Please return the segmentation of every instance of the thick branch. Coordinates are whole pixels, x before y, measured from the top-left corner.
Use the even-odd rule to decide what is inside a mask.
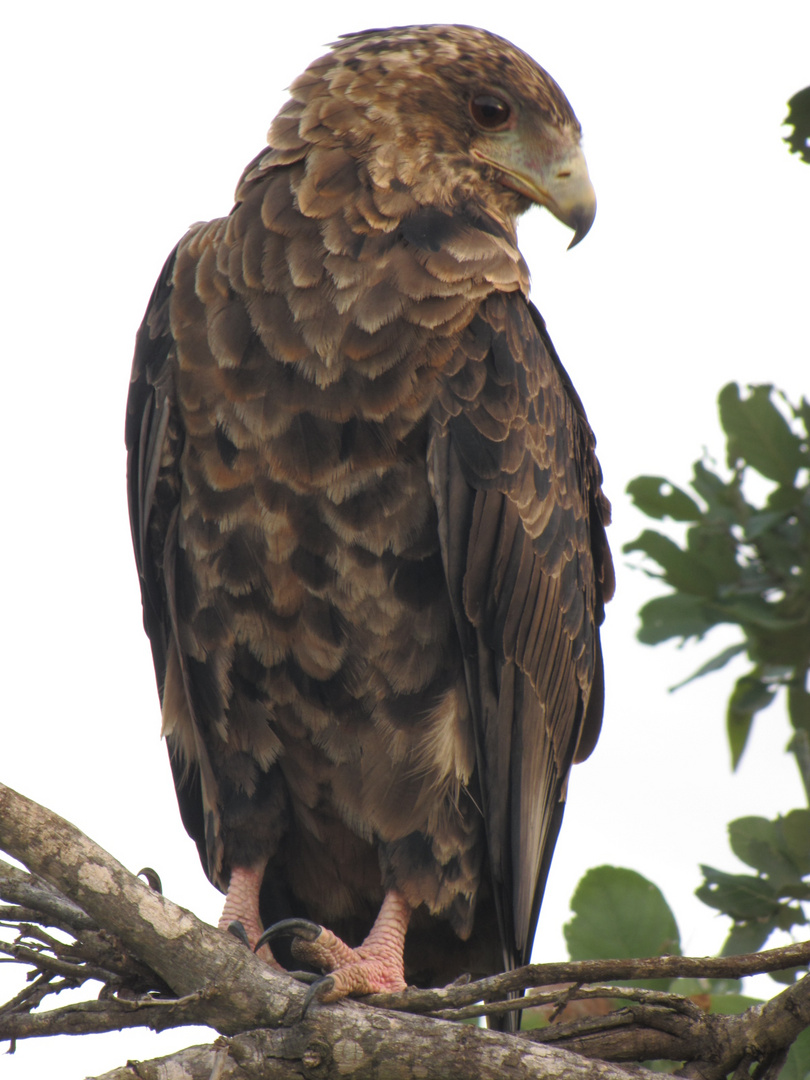
[[[544,1075],[581,1080],[629,1080],[626,1070],[582,1058],[566,1051],[470,1027],[403,1014],[386,1013],[352,1002],[312,1007],[305,1020],[300,1020],[305,989],[290,978],[276,974],[231,937],[199,922],[193,915],[154,892],[76,828],[43,807],[0,785],[0,846],[62,892],[71,896],[98,925],[110,927],[132,953],[152,968],[177,996],[195,995],[195,1023],[205,1023],[226,1034],[261,1028],[272,1029],[255,1033],[249,1041],[230,1040],[229,1054],[245,1056],[239,1067],[247,1070],[251,1061],[264,1062],[262,1076],[300,1076],[303,1064],[325,1080],[337,1080],[350,1071],[354,1080],[378,1076],[381,1061],[407,1063],[400,1075],[418,1074],[425,1080],[475,1076],[495,1080],[506,1073],[516,1080]]]
[[[207,1023],[219,1031],[230,1033],[278,1022],[291,1007],[301,1009],[304,991],[290,980],[278,976],[231,937],[199,922],[192,914],[158,894],[67,821],[0,784],[0,846],[61,892],[69,895],[95,923],[113,929],[128,950],[146,964],[180,998],[208,987]],[[227,987],[227,994],[209,989]]]
[[[161,1080],[170,1073],[168,1064],[189,1080],[289,1080],[302,1077],[368,1080],[454,1080],[553,1077],[567,1080],[656,1080],[657,1074],[638,1067],[619,1071],[615,1066],[567,1054],[564,1059],[539,1061],[531,1056],[529,1043],[463,1025],[449,1024],[393,1014],[375,1014],[362,1029],[340,1017],[340,1008],[330,1012],[330,1022],[315,1034],[310,1030],[259,1030],[221,1041],[210,1048],[196,1047],[170,1058],[137,1063],[137,1072],[119,1068],[97,1080]],[[181,1073],[177,1067],[181,1061],[186,1072]]]
[[[738,1021],[724,1061],[715,1061],[709,1066],[708,1059],[702,1062],[692,1061],[678,1075],[703,1080],[722,1080],[729,1070],[727,1063],[731,1057],[738,1061],[765,1062],[780,1060],[797,1036],[810,1025],[810,974],[763,1005],[748,1010],[741,1016],[730,1019]]]

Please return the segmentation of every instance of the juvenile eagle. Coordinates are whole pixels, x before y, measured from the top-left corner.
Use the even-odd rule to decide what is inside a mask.
[[[595,199],[580,146],[580,125],[560,88],[532,59],[503,39],[469,26],[415,26],[347,35],[296,80],[262,151],[245,169],[229,216],[193,226],[167,259],[138,334],[127,411],[128,482],[132,532],[167,741],[182,816],[211,881],[227,894],[221,926],[240,921],[254,946],[266,925],[293,918],[294,951],[330,974],[318,988],[322,999],[490,973],[527,962],[572,765],[589,754],[598,736],[604,700],[599,628],[614,581],[604,530],[609,514],[587,417],[529,295],[529,273],[516,244],[516,218],[534,202],[546,207],[582,239],[594,219]]]

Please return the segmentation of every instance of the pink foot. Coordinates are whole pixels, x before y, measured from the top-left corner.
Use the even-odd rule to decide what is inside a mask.
[[[284,934],[294,934],[292,952],[297,959],[322,969],[328,976],[313,986],[314,995],[322,1002],[333,1002],[350,995],[359,996],[379,992],[397,992],[405,989],[403,954],[405,936],[410,916],[410,906],[398,892],[387,893],[376,921],[365,941],[355,949],[349,947],[331,931],[305,920],[285,920],[266,931],[259,940],[262,944]]]
[[[259,915],[258,899],[263,877],[264,869],[236,867],[232,869],[223,911],[218,923],[218,928],[227,932],[233,922],[242,926],[250,948],[256,951],[257,955],[277,971],[284,970],[275,959],[269,946],[265,943],[259,949],[255,949],[263,930]]]

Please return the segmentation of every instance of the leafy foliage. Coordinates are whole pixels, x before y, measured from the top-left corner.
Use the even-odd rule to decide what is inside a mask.
[[[770,385],[753,386],[744,398],[737,384],[730,383],[719,393],[719,415],[726,438],[728,475],[723,477],[707,454],[693,464],[692,495],[661,476],[640,476],[627,486],[636,506],[652,520],[669,520],[686,526],[684,543],[648,527],[623,550],[641,553],[660,568],[645,570],[672,590],[649,601],[641,610],[640,641],[651,645],[674,639],[700,639],[721,622],[737,625],[743,637],[704,663],[686,682],[722,669],[734,658],[744,653],[752,666],[736,683],[727,705],[726,722],[733,769],[740,763],[754,719],[783,690],[794,733],[790,743],[810,802],[810,691],[810,406],[805,398],[796,406]],[[731,874],[703,865],[704,882],[696,894],[708,905],[732,917],[733,925],[723,949],[724,956],[760,950],[775,929],[787,930],[808,922],[801,902],[810,900],[810,810],[797,809],[772,821],[759,817],[740,818],[728,825],[732,850],[755,874]],[[564,929],[571,956],[640,955],[680,949],[676,921],[660,890],[634,871],[602,866],[585,874],[571,902],[574,918]],[[741,1013],[755,1002],[739,994],[739,984],[676,979],[665,989],[707,1000],[711,1012]],[[809,86],[790,98],[785,123],[794,129],[785,139],[792,151],[810,165],[810,90]],[[794,1041],[778,1080],[806,1080],[810,1075],[810,1032],[808,1028]],[[760,505],[751,500],[744,482],[752,477],[770,489]],[[773,974],[778,981],[792,983],[796,970]],[[671,1072],[671,1063],[648,1063]]]
[[[810,86],[796,93],[788,102],[788,113],[784,123],[793,127],[793,133],[785,138],[792,152],[797,154],[810,165]]]
[[[742,637],[699,668],[687,682],[723,668],[734,657],[746,654],[751,666],[736,682],[727,704],[726,723],[733,768],[740,762],[754,719],[782,690],[794,733],[789,746],[810,797],[810,582],[810,407],[805,399],[795,406],[770,385],[753,386],[745,398],[733,382],[719,393],[719,415],[726,438],[726,476],[705,456],[693,465],[692,496],[661,477],[645,476],[632,481],[627,489],[636,504],[650,519],[669,519],[687,525],[683,544],[653,529],[645,529],[624,551],[640,552],[661,569],[647,571],[673,590],[642,607],[639,639],[652,645],[674,638],[700,638],[720,622],[738,625]],[[787,930],[808,923],[801,903],[810,900],[810,810],[798,809],[773,821],[751,816],[730,822],[729,834],[732,851],[755,873],[734,875],[705,865],[698,896],[708,905],[730,916],[734,923],[722,953],[729,955],[759,950],[775,929]],[[766,492],[756,502],[749,489]],[[780,981],[793,981],[794,973],[786,972]]]
[[[610,866],[602,866],[588,871],[579,883],[571,902],[574,918],[565,926],[564,931],[571,959],[599,959],[681,955],[679,932],[676,921],[662,893],[653,883],[634,871]]]
[[[709,905],[731,916],[735,923],[723,949],[724,955],[755,951],[762,947],[775,929],[787,930],[808,922],[800,903],[810,899],[810,881],[805,880],[810,874],[810,810],[798,809],[773,821],[758,817],[739,818],[728,826],[732,850],[740,859],[757,872],[756,876],[724,873],[708,866],[702,866],[705,881],[698,891],[699,898]],[[786,973],[779,981],[793,982],[793,973]]]
[[[718,623],[734,623],[742,630],[743,641],[724,650],[693,674],[693,679],[721,668],[736,655],[746,653],[753,666],[737,682],[728,704],[727,728],[733,766],[739,764],[755,715],[770,704],[781,687],[787,691],[788,710],[796,735],[794,748],[806,786],[810,791],[810,773],[801,758],[810,750],[810,696],[806,687],[810,656],[810,449],[808,445],[810,407],[805,399],[795,407],[769,385],[753,386],[746,398],[733,382],[720,391],[719,414],[726,435],[728,478],[723,477],[706,455],[694,464],[691,484],[695,497],[661,477],[643,476],[632,481],[627,490],[640,510],[657,521],[668,518],[688,525],[683,546],[657,530],[647,529],[623,549],[627,552],[641,552],[659,566],[661,571],[649,571],[674,590],[649,602],[641,610],[640,640],[651,645],[673,638],[701,638]],[[753,474],[771,490],[759,506],[746,495],[746,481]]]
[[[626,868],[602,866],[588,871],[580,881],[571,901],[573,919],[563,928],[571,960],[681,955],[680,935],[675,917],[660,889],[641,874]],[[732,1013],[741,1012],[755,1001],[741,996],[739,980],[729,979],[672,979],[635,980],[634,985],[691,996],[702,1000],[712,1012]]]

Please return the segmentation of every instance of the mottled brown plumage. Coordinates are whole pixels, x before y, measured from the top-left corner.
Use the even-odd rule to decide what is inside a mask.
[[[385,895],[404,897],[413,913],[404,949],[408,980],[435,984],[467,971],[482,974],[527,961],[572,762],[591,752],[601,721],[602,683],[598,628],[613,580],[604,527],[608,517],[591,429],[528,294],[528,272],[516,245],[515,217],[535,200],[585,235],[596,206],[579,147],[579,125],[561,90],[525,53],[483,31],[461,27],[413,27],[348,36],[297,79],[261,154],[245,169],[230,216],[193,227],[171,254],[156,286],[137,340],[127,418],[130,508],[137,563],[181,812],[211,880],[224,891],[240,876],[249,892],[262,880],[261,921],[306,915],[357,945],[368,932]]]

